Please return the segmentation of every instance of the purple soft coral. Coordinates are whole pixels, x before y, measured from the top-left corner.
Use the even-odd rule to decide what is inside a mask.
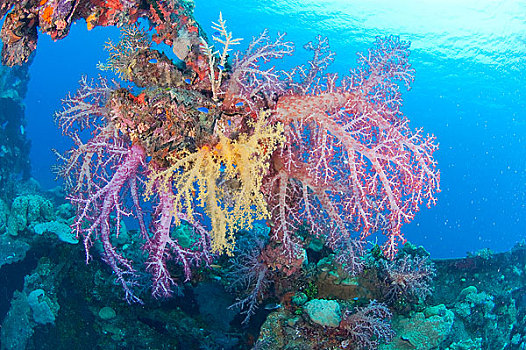
[[[421,301],[432,292],[430,284],[435,274],[435,269],[433,264],[428,257],[413,257],[406,255],[402,258],[384,263],[384,269],[386,276],[386,284],[385,297],[388,302],[392,303],[403,298],[416,298],[416,302]]]
[[[355,308],[354,312],[347,310],[343,313],[341,322],[339,328],[344,331],[349,338],[349,342],[344,343],[344,349],[346,344],[353,349],[363,349],[370,350],[377,349],[381,343],[388,343],[392,338],[394,333],[391,328],[390,321],[392,314],[386,306],[373,300],[367,306]]]
[[[89,252],[95,240],[101,241],[103,248],[103,259],[114,271],[119,282],[123,286],[128,302],[141,302],[132,289],[136,282],[136,272],[132,262],[125,258],[111,243],[111,222],[115,216],[115,234],[119,235],[120,223],[123,217],[133,217],[137,220],[144,247],[150,253],[146,268],[152,275],[152,294],[156,297],[170,296],[175,282],[167,270],[166,261],[172,259],[182,264],[187,281],[191,276],[190,268],[203,262],[207,264],[211,261],[209,237],[204,228],[195,222],[190,225],[199,238],[191,247],[183,247],[175,240],[170,237],[170,230],[175,222],[189,222],[185,215],[174,212],[172,203],[173,193],[166,192],[164,188],[154,187],[154,197],[159,203],[155,214],[158,219],[152,226],[152,231],[148,233],[145,224],[137,185],[146,179],[146,149],[138,143],[131,142],[126,134],[118,133],[111,120],[118,118],[110,102],[122,106],[119,95],[112,95],[112,91],[105,80],[101,80],[100,85],[91,85],[84,78],[76,95],[68,97],[64,102],[65,107],[63,111],[57,114],[57,121],[64,133],[74,140],[75,146],[64,155],[58,155],[65,162],[59,169],[59,174],[65,178],[69,193],[68,198],[76,208],[77,214],[72,228],[77,235],[83,237],[86,250],[86,260],[89,261]],[[80,131],[89,126],[93,127],[92,138],[85,143],[81,141]],[[127,208],[127,203],[131,203],[131,208]]]

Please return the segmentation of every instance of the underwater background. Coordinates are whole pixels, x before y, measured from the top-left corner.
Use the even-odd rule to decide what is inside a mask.
[[[4,64],[28,55],[29,63],[11,68],[0,66],[0,259],[0,349],[239,349],[270,350],[313,349],[526,350],[526,7],[525,1],[466,1],[236,0],[0,0]],[[394,117],[370,134],[358,127],[358,142],[369,146],[382,140],[384,130],[400,130],[406,145],[426,145],[423,163],[431,169],[419,180],[399,171],[405,162],[383,164],[392,183],[407,186],[411,195],[398,197],[405,205],[414,192],[424,197],[419,210],[405,209],[410,221],[400,227],[404,238],[394,251],[377,231],[366,238],[348,228],[365,229],[360,217],[341,224],[337,219],[346,213],[336,186],[328,187],[329,201],[309,183],[310,191],[294,197],[294,184],[310,180],[308,176],[274,188],[273,175],[286,172],[280,148],[286,142],[307,164],[317,157],[302,155],[280,123],[296,113],[304,118],[303,145],[320,143],[310,118],[321,118],[332,132],[344,119],[330,125],[327,117],[360,116],[360,108],[330,110],[341,92],[369,88],[368,67],[358,55],[385,44],[373,57],[378,59],[398,48],[401,55],[386,64],[404,72],[405,42],[410,42],[408,62],[415,71],[410,90],[401,87],[401,110],[409,122],[409,132]],[[282,32],[294,45],[293,55],[273,56],[270,64],[287,71],[313,58],[303,44],[319,41],[322,55],[325,36],[336,56],[325,72],[358,79],[333,95],[325,94],[329,81],[301,82],[287,79],[287,90],[269,89],[244,99],[227,100],[239,66],[230,54],[229,62],[203,64],[207,44],[227,34],[216,25],[224,19],[234,38],[244,38],[232,51],[242,51],[267,28],[272,41]],[[186,191],[196,203],[207,187],[219,188],[221,206],[215,213],[230,223],[215,227],[207,205],[174,206],[175,180],[199,161],[174,168],[169,167],[175,158],[196,155],[217,166],[215,176],[204,185],[191,177]],[[68,162],[85,149],[71,141],[78,135],[87,144],[101,135],[102,152],[80,164],[98,170],[87,182],[92,188],[83,188],[83,171],[68,173]],[[359,200],[384,208],[371,228],[396,239],[380,185]],[[236,204],[247,180],[242,170],[252,164],[259,180],[267,169],[270,185],[253,182],[259,188],[240,211]],[[38,45],[34,52],[18,44],[35,33],[26,29],[35,24],[27,14],[39,14]],[[243,164],[240,149],[260,134],[268,135],[256,141],[261,147]],[[280,205],[290,211],[292,236],[278,233],[289,229],[275,220]],[[326,144],[338,150],[328,168],[347,162],[338,142]],[[416,175],[415,147],[405,154],[394,146]],[[269,209],[268,220],[255,220],[263,194]],[[98,76],[121,79],[122,89],[108,88]],[[226,130],[223,139],[205,128],[211,120]],[[312,220],[301,206],[309,199],[318,211]],[[224,78],[219,100],[214,91],[214,74]],[[140,14],[139,27],[116,28],[125,19],[134,22]],[[188,43],[186,57],[176,57],[176,46]],[[73,174],[78,186],[66,186],[64,178]],[[287,43],[267,50],[288,53]],[[291,200],[277,203],[284,187]],[[376,169],[365,167],[363,184]],[[381,110],[383,102],[368,95],[374,106]],[[86,201],[101,186],[104,195]],[[336,216],[324,205],[336,202]],[[233,94],[246,97],[248,92],[239,87]],[[437,199],[435,206],[425,207],[429,197]],[[322,112],[305,117],[322,103]],[[344,182],[345,172],[330,179]],[[132,47],[128,53],[119,43]],[[389,83],[397,79],[386,73]]]
[[[290,66],[306,61],[308,54],[301,46],[320,34],[327,36],[337,57],[328,70],[345,74],[356,65],[356,52],[365,51],[378,35],[397,35],[411,43],[410,62],[416,71],[414,83],[411,90],[403,93],[403,111],[411,121],[411,126],[436,135],[440,148],[435,154],[441,173],[441,192],[436,206],[419,212],[412,223],[403,227],[407,240],[423,245],[437,258],[464,256],[466,252],[487,248],[497,251],[507,250],[525,237],[526,195],[526,98],[525,94],[526,72],[526,3],[519,1],[462,1],[385,2],[321,1],[195,1],[195,17],[205,30],[212,32],[210,26],[221,11],[231,31],[238,37],[245,38],[239,49],[245,48],[251,38],[266,28],[272,33],[286,32],[288,39],[296,43],[295,55],[284,62]],[[70,91],[74,91],[81,76],[95,77],[100,74],[95,65],[105,60],[106,54],[102,48],[109,38],[117,39],[120,31],[112,27],[97,27],[88,32],[84,23],[77,21],[66,39],[54,42],[47,36],[40,36],[38,49],[29,71],[31,77],[26,98],[27,134],[32,141],[31,160],[35,178],[45,187],[57,186],[51,168],[57,161],[49,148],[66,149],[65,139],[53,121],[53,113],[60,109],[60,100]]]

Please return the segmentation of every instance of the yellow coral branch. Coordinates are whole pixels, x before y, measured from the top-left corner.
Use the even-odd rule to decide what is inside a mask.
[[[234,233],[241,229],[250,229],[254,221],[268,218],[269,214],[265,200],[261,192],[263,178],[268,169],[269,159],[273,151],[284,142],[282,125],[267,125],[268,113],[262,112],[252,127],[251,135],[243,134],[236,140],[232,140],[219,133],[219,141],[214,147],[204,146],[193,153],[179,152],[170,159],[171,166],[163,170],[152,170],[146,185],[146,195],[151,197],[157,186],[159,191],[174,191],[174,212],[186,212],[190,220],[194,219],[193,210],[194,204],[204,208],[211,221],[212,226],[211,235],[212,251],[231,254],[235,243]]]

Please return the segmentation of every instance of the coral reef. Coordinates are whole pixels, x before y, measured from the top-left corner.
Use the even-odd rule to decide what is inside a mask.
[[[509,252],[494,254],[490,250],[486,250],[472,254],[463,259],[454,259],[442,261],[436,261],[437,275],[434,282],[441,289],[431,295],[431,302],[444,304],[455,313],[455,322],[453,326],[457,343],[456,348],[460,348],[460,342],[475,344],[479,343],[482,349],[491,349],[500,348],[519,349],[526,346],[526,333],[524,319],[526,312],[526,305],[524,297],[526,282],[525,268],[526,254],[526,247],[525,243],[519,243]]]
[[[11,301],[11,307],[8,314],[3,321],[0,336],[0,344],[2,345],[2,349],[22,350],[27,348],[27,343],[29,339],[33,334],[33,324],[31,323],[30,308],[27,299],[27,295],[17,291]]]
[[[73,139],[75,147],[60,157],[63,162],[59,170],[68,187],[68,197],[77,212],[72,228],[82,238],[90,261],[89,249],[97,239],[102,243],[104,260],[111,266],[129,301],[141,301],[134,291],[140,271],[134,262],[116,249],[110,237],[113,226],[118,237],[121,218],[135,217],[148,255],[146,269],[152,276],[152,294],[157,297],[170,296],[177,284],[166,263],[173,260],[183,267],[185,281],[191,280],[193,268],[211,263],[214,255],[234,252],[237,231],[251,229],[257,220],[266,220],[270,227],[270,238],[258,257],[269,270],[280,270],[286,277],[298,272],[306,258],[305,251],[297,232],[302,226],[305,235],[321,239],[327,247],[337,252],[339,259],[350,272],[357,273],[362,269],[363,240],[372,233],[383,233],[388,236],[382,250],[390,259],[396,254],[398,242],[404,241],[400,227],[412,219],[422,203],[433,204],[440,177],[432,154],[437,147],[432,137],[410,129],[407,120],[400,111],[401,97],[399,83],[409,87],[413,73],[407,58],[409,45],[394,37],[378,38],[373,48],[361,56],[358,68],[337,84],[337,77],[323,73],[334,57],[326,39],[319,37],[305,47],[315,56],[307,69],[301,66],[288,73],[267,67],[269,61],[281,59],[293,52],[293,44],[280,35],[273,41],[266,31],[252,41],[245,52],[236,54],[231,65],[226,58],[238,42],[227,29],[222,15],[213,27],[218,33],[212,37],[215,48],[201,36],[200,54],[187,57],[184,66],[174,63],[155,49],[149,35],[135,26],[125,27],[120,43],[108,43],[110,58],[101,68],[112,70],[141,89],[135,91],[117,86],[111,87],[103,77],[95,84],[83,79],[79,91],[64,100],[64,110],[57,113],[57,122],[65,134]],[[170,231],[180,224],[192,226],[195,239],[191,247],[183,247]],[[155,209],[150,223],[144,218],[144,201],[152,203]],[[92,138],[85,140],[80,134],[90,128]],[[361,237],[353,237],[354,230],[361,231]]]
[[[10,309],[2,324],[1,349],[63,348],[75,342],[89,348],[274,349],[525,349],[526,345],[526,247],[521,243],[511,251],[497,255],[486,249],[462,259],[433,261],[422,248],[406,244],[400,249],[403,225],[413,219],[422,204],[433,205],[440,184],[433,153],[437,148],[434,137],[409,127],[409,121],[401,112],[401,87],[409,87],[414,73],[408,62],[409,44],[393,36],[378,38],[370,50],[359,55],[358,66],[343,80],[325,71],[334,58],[326,38],[319,37],[304,46],[313,56],[312,60],[287,72],[276,68],[295,48],[283,34],[273,38],[266,31],[252,40],[244,52],[232,52],[239,40],[228,31],[222,15],[212,28],[217,32],[209,41],[191,15],[192,3],[185,1],[138,1],[9,0],[0,4],[0,16],[8,13],[2,30],[4,63],[12,65],[25,60],[36,45],[36,28],[56,39],[65,37],[72,22],[84,17],[89,29],[96,25],[124,25],[121,41],[106,44],[110,59],[99,68],[115,72],[125,83],[111,83],[103,77],[95,83],[83,77],[79,91],[67,97],[56,119],[64,134],[74,140],[74,147],[60,157],[59,173],[65,180],[69,205],[60,201],[61,192],[40,190],[31,181],[6,193],[0,204],[0,274],[9,268],[30,265],[16,277],[23,284],[4,293],[12,297]],[[179,61],[173,61],[155,47],[161,41],[171,46]],[[24,152],[23,120],[18,120],[18,131],[8,130],[22,142],[17,147]],[[148,19],[153,36],[133,25],[141,16]],[[364,242],[371,233],[385,241],[369,249]],[[9,173],[26,171],[22,163],[9,169]],[[101,253],[104,263],[91,257],[92,252]],[[18,99],[18,92],[8,92],[10,99]],[[116,296],[124,289],[124,301]]]
[[[525,277],[524,264],[526,251],[524,245],[518,245],[512,252],[475,254],[463,259],[430,261],[424,249],[405,244],[394,261],[387,261],[376,247],[366,251],[364,269],[353,277],[339,264],[336,254],[327,249],[316,252],[307,247],[308,260],[303,262],[298,271],[287,278],[278,270],[265,271],[267,285],[256,297],[256,302],[265,305],[255,309],[245,327],[240,327],[246,315],[237,316],[227,307],[237,302],[226,290],[232,280],[230,274],[249,274],[244,258],[258,257],[269,235],[270,227],[257,224],[251,232],[242,232],[236,244],[234,258],[222,257],[210,268],[193,271],[191,283],[181,284],[177,291],[181,297],[160,302],[147,298],[144,305],[129,305],[118,297],[120,287],[114,284],[111,272],[98,259],[87,265],[82,262],[82,246],[63,243],[52,233],[34,234],[30,225],[17,236],[3,235],[10,243],[5,248],[14,248],[14,243],[23,243],[32,249],[30,254],[0,268],[0,279],[8,266],[20,266],[31,262],[31,256],[38,255],[19,291],[14,293],[10,309],[2,324],[1,349],[47,349],[60,348],[75,342],[84,346],[109,348],[134,346],[139,347],[162,348],[168,346],[191,349],[325,349],[330,348],[353,349],[490,349],[507,347],[513,350],[524,346],[526,303],[524,296]],[[386,264],[415,263],[403,271],[416,271],[420,260],[434,265],[434,274],[414,292],[422,298],[403,295],[404,304],[390,304],[386,289],[392,278],[384,272]],[[141,246],[138,232],[122,227],[118,240],[112,230],[113,244],[129,257],[140,259],[134,252]],[[176,229],[172,234],[186,248],[192,246],[197,237],[189,224]],[[27,300],[30,294],[42,295],[41,289],[45,295],[39,299],[37,317]],[[59,223],[68,219],[58,214],[69,212],[53,201],[54,215]],[[263,243],[254,251],[241,252],[257,239]],[[321,304],[339,305],[331,310],[315,310],[321,299]],[[50,192],[33,193],[35,197],[58,198]],[[331,321],[331,327],[319,326],[318,316]],[[103,245],[95,244],[96,250],[103,252]],[[246,282],[240,289],[249,293]],[[149,277],[143,276],[139,282],[146,283]]]

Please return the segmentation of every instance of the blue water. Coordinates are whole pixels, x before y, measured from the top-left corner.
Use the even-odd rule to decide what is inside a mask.
[[[284,66],[291,66],[305,62],[309,58],[301,46],[319,34],[329,37],[332,49],[338,53],[331,70],[345,74],[356,62],[356,52],[366,50],[378,35],[396,34],[412,43],[411,61],[417,72],[412,91],[404,93],[404,111],[414,128],[421,127],[438,138],[440,150],[435,153],[441,171],[442,183],[437,205],[430,209],[423,208],[412,223],[403,228],[407,239],[416,244],[423,245],[436,257],[463,256],[466,252],[486,248],[498,251],[507,250],[526,236],[526,103],[526,2],[479,0],[461,1],[398,1],[304,0],[300,1],[210,0],[197,0],[195,14],[198,21],[211,33],[210,23],[217,20],[220,10],[234,36],[245,38],[244,45],[266,27],[272,33],[287,32],[288,38],[296,43],[297,51]],[[31,68],[31,79],[26,100],[28,123],[27,131],[33,143],[31,156],[35,177],[46,187],[57,186],[50,168],[56,162],[50,148],[67,149],[67,143],[53,123],[52,113],[60,107],[59,101],[70,91],[75,91],[78,81],[83,74],[93,77],[99,75],[95,65],[106,58],[102,45],[109,38],[118,39],[118,30],[114,28],[95,28],[89,33],[84,22],[77,22],[66,39],[54,43],[49,37],[40,36],[36,58]]]

